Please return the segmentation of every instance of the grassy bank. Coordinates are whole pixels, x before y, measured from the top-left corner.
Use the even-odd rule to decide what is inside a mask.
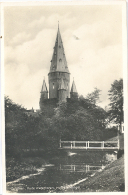
[[[37,173],[37,168],[41,167],[41,166],[46,164],[49,163],[45,160],[41,158],[36,157],[32,159],[33,158],[27,157],[29,158],[24,158],[19,160],[14,158],[7,158],[6,167],[6,182],[12,181],[21,177],[25,175],[34,174],[32,173]]]
[[[113,192],[124,191],[125,186],[124,181],[124,157],[122,156],[121,158],[115,161],[106,167],[102,172],[98,172],[92,177],[88,177],[88,179],[82,183],[78,185],[76,185],[76,188],[65,190],[68,192]]]

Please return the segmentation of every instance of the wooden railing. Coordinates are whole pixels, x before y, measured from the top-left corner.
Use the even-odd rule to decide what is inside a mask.
[[[117,141],[61,141],[60,139],[60,148],[63,149],[119,149],[119,140]]]

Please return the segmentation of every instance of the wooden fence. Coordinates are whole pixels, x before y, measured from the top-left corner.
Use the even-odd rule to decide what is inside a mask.
[[[90,149],[103,149],[101,150],[105,149],[110,150],[113,149],[111,150],[115,149],[118,150],[119,148],[119,140],[117,141],[61,141],[60,139],[60,149],[87,149],[85,150]]]

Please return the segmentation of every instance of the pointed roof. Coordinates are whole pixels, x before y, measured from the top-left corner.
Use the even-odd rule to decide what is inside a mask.
[[[66,90],[65,87],[64,81],[62,77],[60,85],[58,90],[62,89]]]
[[[44,78],[42,87],[41,92],[41,93],[44,92],[48,92],[45,80]]]
[[[54,49],[52,58],[51,63],[50,72],[57,72],[55,71],[65,72],[69,73],[69,72],[68,68],[65,54],[63,44],[61,37],[60,31],[59,28],[59,22],[58,25],[58,30],[56,38],[55,45],[53,49]]]
[[[73,81],[71,89],[71,92],[73,92],[77,93],[76,86],[74,80]]]

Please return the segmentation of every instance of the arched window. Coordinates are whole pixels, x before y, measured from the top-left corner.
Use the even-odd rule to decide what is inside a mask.
[[[53,84],[53,90],[54,88],[54,82]]]
[[[63,59],[59,59],[59,62],[63,61],[61,60]]]

